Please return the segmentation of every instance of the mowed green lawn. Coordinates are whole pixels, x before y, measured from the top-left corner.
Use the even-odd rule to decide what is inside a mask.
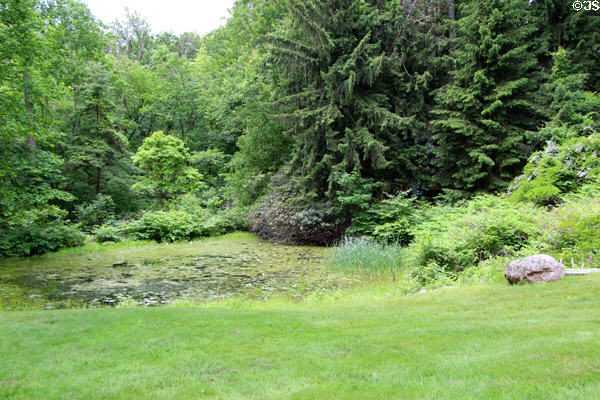
[[[503,287],[473,287],[400,297],[360,293],[342,299],[289,305],[266,305],[259,309],[183,308],[68,310],[37,312],[0,312],[0,398],[33,399],[160,399],[240,398],[343,399],[393,398],[446,399],[600,399],[600,276],[566,278],[560,282],[535,286]]]

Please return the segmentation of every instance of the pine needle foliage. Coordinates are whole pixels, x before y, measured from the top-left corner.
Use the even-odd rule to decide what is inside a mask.
[[[405,187],[414,184],[421,173],[417,159],[426,153],[427,135],[425,131],[427,86],[432,77],[426,66],[432,56],[431,47],[437,43],[430,31],[436,21],[416,18],[424,15],[426,7],[406,9],[401,1],[373,2],[358,0],[288,0],[286,4],[289,12],[279,31],[269,37],[270,50],[277,100],[271,104],[273,111],[272,118],[281,124],[296,142],[289,168],[301,191],[310,199],[334,198],[339,188],[339,177],[349,173],[358,173],[362,178],[382,180],[390,184]],[[422,44],[421,51],[411,52],[411,46],[418,42]]]
[[[455,68],[450,72],[452,80],[437,92],[438,109],[434,112],[437,118],[433,123],[436,129],[437,161],[442,171],[445,186],[461,189],[497,189],[506,185],[521,169],[536,142],[535,133],[544,114],[536,96],[541,80],[537,63],[539,48],[535,39],[536,29],[531,11],[525,2],[517,0],[487,0],[466,3],[458,10],[464,15],[457,23],[458,35],[453,53]]]
[[[533,0],[529,2],[531,10],[536,16],[535,20],[540,30],[538,47],[543,51],[543,63],[550,66],[552,59],[552,54],[562,48],[566,50],[573,64],[574,72],[587,74],[585,90],[596,91],[600,86],[600,46],[600,19],[598,15],[599,11],[592,8],[588,10],[585,8],[594,7],[593,3],[583,2],[585,7],[581,12],[574,12],[573,7],[573,2],[550,0]]]

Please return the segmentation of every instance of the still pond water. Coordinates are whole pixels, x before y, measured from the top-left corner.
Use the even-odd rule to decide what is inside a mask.
[[[195,302],[212,301],[241,296],[258,299],[268,298],[277,295],[297,299],[336,287],[352,285],[352,280],[325,272],[322,267],[327,248],[276,245],[250,236],[239,238],[174,244],[159,244],[100,251],[78,252],[20,259],[0,260],[0,309],[5,310],[113,306],[125,302],[130,305],[155,306],[181,300]]]

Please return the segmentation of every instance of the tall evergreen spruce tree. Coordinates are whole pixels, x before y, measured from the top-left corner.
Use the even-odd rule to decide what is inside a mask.
[[[451,72],[452,81],[437,92],[438,108],[435,112],[435,121],[438,164],[442,168],[445,186],[461,189],[495,189],[505,186],[520,170],[536,143],[535,131],[543,115],[536,95],[541,79],[538,72],[535,35],[536,29],[533,23],[533,17],[527,3],[519,0],[483,0],[464,3],[458,10],[462,15],[457,24],[457,37],[454,50],[455,67]]]
[[[416,35],[413,25],[403,22],[404,14],[400,0],[376,4],[358,0],[291,0],[286,3],[289,10],[289,18],[279,34],[272,37],[272,62],[275,67],[274,80],[278,89],[277,114],[273,116],[286,127],[296,143],[290,166],[292,173],[304,194],[313,199],[334,198],[339,188],[338,184],[345,174],[358,173],[362,179],[399,181],[399,185],[408,185],[418,172],[415,160],[423,151],[418,135],[424,124],[418,122],[421,104],[429,74],[420,69],[427,63],[426,56],[417,61],[422,54],[408,52],[412,36]],[[392,32],[391,26],[400,28]]]
[[[539,27],[540,33],[540,39],[539,43],[540,49],[544,51],[542,61],[548,66],[552,64],[552,54],[562,48],[567,51],[574,73],[586,73],[586,90],[596,91],[600,86],[600,28],[600,19],[598,15],[599,11],[589,10],[574,11],[572,1],[543,0],[532,0],[528,2],[536,17],[535,20]],[[594,6],[585,2],[584,7]]]

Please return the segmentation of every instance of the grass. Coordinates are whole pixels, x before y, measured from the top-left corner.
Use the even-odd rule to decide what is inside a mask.
[[[490,285],[438,291],[407,296],[389,296],[379,291],[364,291],[329,300],[303,303],[263,303],[259,309],[189,308],[63,310],[40,312],[0,312],[0,398],[21,399],[199,399],[325,399],[408,398],[431,399],[592,399],[600,392],[600,276],[588,276],[533,286]]]
[[[81,246],[69,248],[65,248],[53,253],[48,253],[41,256],[47,258],[60,258],[89,253],[96,253],[105,251],[141,247],[158,244],[157,242],[145,240],[136,240],[128,239],[117,243],[113,242],[100,243],[88,242]],[[236,241],[243,240],[254,241],[259,240],[257,236],[251,233],[245,232],[234,232],[225,235],[212,237],[207,237],[194,240],[194,242],[203,241]],[[183,241],[187,243],[189,241]]]
[[[81,246],[62,249],[56,252],[45,254],[39,257],[52,258],[60,258],[89,253],[96,253],[104,251],[115,250],[146,246],[155,244],[157,242],[151,241],[124,240],[120,242],[113,242],[99,243],[89,242]]]
[[[331,253],[325,261],[325,266],[330,270],[337,272],[352,274],[367,274],[371,276],[388,276],[393,278],[406,271],[407,259],[407,250],[399,245],[391,244],[385,244],[365,238],[350,238],[346,237],[339,245],[332,249]]]
[[[237,231],[230,233],[220,236],[206,237],[199,240],[201,241],[256,241],[261,239],[258,236],[249,232]]]

